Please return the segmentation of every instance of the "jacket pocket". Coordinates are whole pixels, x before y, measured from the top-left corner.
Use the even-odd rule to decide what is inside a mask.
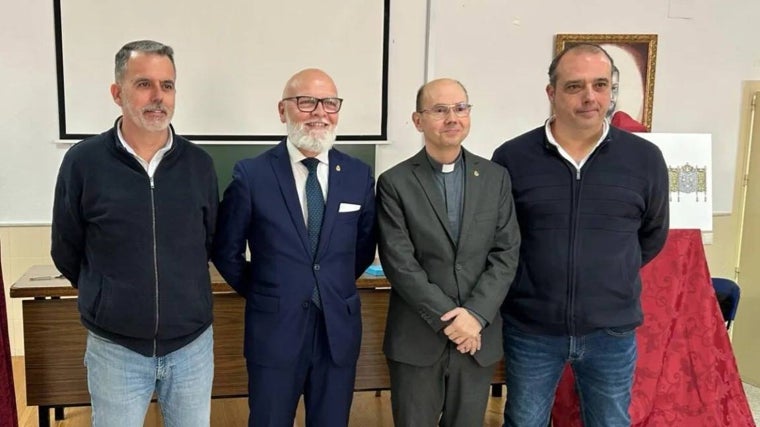
[[[153,338],[156,323],[155,306],[155,294],[131,283],[127,283],[107,276],[102,276],[100,294],[94,313],[95,323],[104,330],[129,337],[148,339]]]
[[[78,288],[78,296],[77,300],[79,311],[87,318],[94,321],[101,300],[102,286],[102,277],[88,272],[83,271],[80,280]]]
[[[336,217],[336,222],[345,222],[356,223],[360,216],[362,210],[355,210],[357,211],[345,212],[339,212]]]

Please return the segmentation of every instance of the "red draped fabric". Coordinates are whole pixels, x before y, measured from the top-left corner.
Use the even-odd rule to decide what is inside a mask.
[[[610,122],[611,125],[630,132],[648,132],[647,127],[637,121],[630,116],[626,113],[622,111],[617,111],[612,115]]]
[[[2,267],[0,264],[0,290],[2,293],[0,299],[0,426],[9,427],[18,427],[17,411],[15,397],[15,391],[13,379],[12,364],[8,331],[7,314],[4,286],[2,275]]]
[[[641,271],[642,281],[642,308],[645,315],[644,323],[637,331],[638,356],[630,410],[633,427],[755,426],[742,385],[723,319],[713,290],[699,230],[671,230],[663,251]],[[574,389],[574,380],[570,369],[566,369],[560,383],[552,413],[555,427],[581,426],[578,399]]]

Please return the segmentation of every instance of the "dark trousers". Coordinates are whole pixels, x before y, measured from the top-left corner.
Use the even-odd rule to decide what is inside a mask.
[[[394,423],[396,427],[470,427],[483,425],[483,421],[487,404],[491,379],[496,365],[481,367],[471,355],[458,353],[454,344],[450,343],[438,360],[431,366],[419,367],[388,359],[391,384],[391,399]]]
[[[356,369],[356,365],[338,367],[332,361],[327,340],[324,317],[320,310],[312,304],[309,310],[309,321],[302,343],[294,342],[294,351],[299,351],[299,357],[295,365],[284,367],[266,367],[252,363],[247,363],[249,382],[249,427],[292,427],[299,398],[304,395],[307,427],[334,427],[347,426],[352,398]]]

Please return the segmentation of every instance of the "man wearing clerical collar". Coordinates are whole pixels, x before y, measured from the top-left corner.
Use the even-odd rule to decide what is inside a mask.
[[[464,149],[462,143],[469,133],[471,106],[464,86],[454,79],[438,79],[424,85],[418,90],[416,111],[411,115],[415,126],[424,136],[425,146],[420,152],[383,173],[378,180],[378,216],[380,232],[380,258],[392,288],[388,313],[384,346],[391,378],[391,395],[394,423],[398,426],[482,426],[493,369],[502,357],[499,307],[514,276],[519,249],[520,236],[515,218],[509,177],[505,169]]]

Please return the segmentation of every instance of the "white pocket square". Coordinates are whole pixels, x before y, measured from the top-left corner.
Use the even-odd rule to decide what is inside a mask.
[[[339,208],[339,213],[352,212],[358,211],[361,207],[361,205],[349,203],[340,203]]]

